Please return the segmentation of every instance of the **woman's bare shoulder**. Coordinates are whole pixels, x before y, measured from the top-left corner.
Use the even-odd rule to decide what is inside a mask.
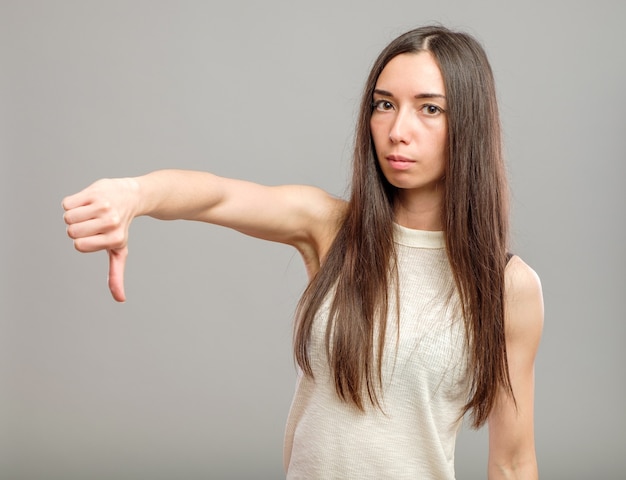
[[[510,260],[505,271],[505,300],[507,331],[514,335],[518,334],[533,342],[538,342],[543,327],[544,311],[542,286],[538,274],[518,256],[514,255]]]
[[[506,289],[508,294],[514,294],[525,293],[529,294],[541,292],[541,282],[538,275],[522,258],[517,255],[513,255],[507,265],[505,272],[505,281]]]
[[[343,199],[333,195],[318,187],[303,185],[292,187],[296,190],[294,194],[301,196],[304,203],[310,215],[319,221],[328,222],[334,224],[343,220],[346,212],[348,203]]]

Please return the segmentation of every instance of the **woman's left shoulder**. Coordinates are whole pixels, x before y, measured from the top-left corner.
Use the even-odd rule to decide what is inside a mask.
[[[538,339],[542,331],[544,316],[543,296],[540,278],[536,272],[518,256],[514,255],[507,264],[505,271],[505,318],[507,330],[511,332],[524,333]]]
[[[534,291],[541,290],[541,282],[538,275],[522,258],[517,255],[512,255],[505,269],[505,287],[508,294],[519,290],[526,291],[530,289]]]

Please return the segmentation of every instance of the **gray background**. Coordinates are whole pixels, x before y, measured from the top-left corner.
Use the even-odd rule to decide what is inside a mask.
[[[288,247],[266,243],[209,225],[138,218],[131,230],[126,305],[115,304],[106,288],[106,255],[75,253],[62,222],[61,199],[101,177],[134,175],[165,167],[207,170],[268,184],[314,183],[341,197],[346,192],[353,127],[361,88],[374,57],[391,38],[415,26],[435,21],[473,33],[485,44],[497,78],[513,195],[514,248],[542,277],[546,306],[545,330],[537,361],[536,440],[543,479],[623,478],[626,465],[624,274],[626,267],[624,220],[626,65],[623,3],[616,0],[508,2],[469,1],[317,2],[13,1],[0,1],[0,120],[2,256],[0,295],[0,479],[119,479],[282,478],[282,436],[295,376],[290,346],[293,309],[306,280],[299,256]],[[487,432],[463,432],[456,449],[459,479],[485,478]]]

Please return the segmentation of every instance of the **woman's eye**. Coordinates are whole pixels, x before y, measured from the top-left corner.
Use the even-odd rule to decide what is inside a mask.
[[[389,111],[394,109],[393,105],[391,102],[384,100],[380,100],[378,101],[374,101],[373,104],[374,109],[378,111]]]
[[[438,114],[443,113],[443,109],[436,105],[429,104],[422,106],[422,112],[430,116],[436,115]]]

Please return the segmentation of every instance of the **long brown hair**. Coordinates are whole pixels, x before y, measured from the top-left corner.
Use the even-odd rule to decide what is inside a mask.
[[[325,338],[327,354],[337,393],[340,398],[363,410],[365,393],[373,405],[380,406],[378,394],[381,383],[382,358],[390,289],[397,278],[393,233],[395,188],[384,177],[377,160],[370,130],[373,93],[378,77],[388,62],[399,54],[429,51],[434,57],[442,73],[446,90],[449,150],[444,182],[445,188],[442,217],[445,233],[447,254],[459,296],[469,348],[470,395],[462,413],[471,412],[474,427],[478,427],[485,422],[494,404],[498,389],[502,388],[512,396],[506,354],[504,331],[504,269],[506,265],[508,232],[508,193],[502,157],[500,126],[493,75],[484,51],[478,42],[469,35],[430,25],[410,31],[393,40],[381,53],[373,65],[365,86],[356,128],[351,195],[345,218],[322,266],[305,291],[298,305],[294,338],[295,360],[306,375],[313,375],[309,353],[314,318],[325,299],[332,295]]]

